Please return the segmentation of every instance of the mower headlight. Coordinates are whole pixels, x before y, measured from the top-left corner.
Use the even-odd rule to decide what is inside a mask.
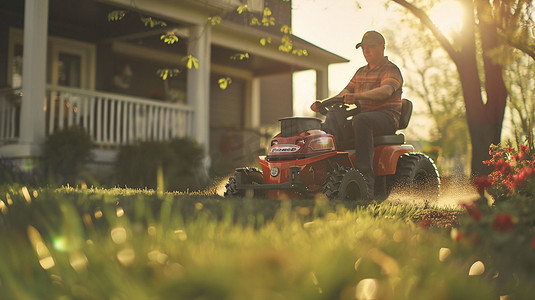
[[[335,150],[335,145],[333,139],[330,137],[319,137],[321,138],[316,138],[310,141],[309,146],[310,149],[314,151],[320,151]]]
[[[271,142],[271,146],[277,145],[278,143],[278,141],[276,140],[272,140]]]

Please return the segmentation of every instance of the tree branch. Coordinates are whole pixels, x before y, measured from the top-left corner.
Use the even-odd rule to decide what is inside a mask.
[[[423,25],[427,27],[432,33],[451,58],[456,61],[457,52],[449,41],[435,24],[434,24],[426,13],[426,12],[405,0],[391,0],[396,3],[406,8],[421,21]]]

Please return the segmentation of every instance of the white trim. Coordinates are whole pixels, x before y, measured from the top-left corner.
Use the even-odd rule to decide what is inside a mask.
[[[80,80],[81,86],[80,88],[94,90],[95,86],[96,62],[96,46],[90,43],[64,38],[49,36],[48,44],[50,50],[48,59],[49,67],[50,83],[57,86],[58,80],[58,70],[57,66],[59,61],[59,53],[61,52],[70,54],[80,56],[81,60]]]

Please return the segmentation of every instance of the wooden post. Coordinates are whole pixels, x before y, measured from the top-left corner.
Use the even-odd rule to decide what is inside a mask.
[[[46,93],[46,73],[47,41],[48,12],[49,0],[25,0],[23,53],[22,100],[20,126],[20,144],[26,148],[25,155],[33,156],[39,155],[41,143],[45,140],[45,112],[44,112]]]

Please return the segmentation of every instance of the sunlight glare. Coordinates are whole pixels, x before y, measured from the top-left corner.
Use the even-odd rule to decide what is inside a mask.
[[[95,211],[94,215],[96,219],[100,219],[103,215],[103,212],[100,210],[96,210],[98,211]]]
[[[9,193],[6,193],[6,200],[8,205],[13,205],[13,199],[12,201],[11,197]]]
[[[27,187],[25,186],[23,186],[21,190],[24,197],[27,202],[27,203],[31,203],[31,199],[32,200]]]
[[[124,266],[127,267],[134,263],[135,259],[135,251],[131,248],[125,248],[127,249],[120,250],[117,254],[117,258],[120,263]]]
[[[445,0],[437,3],[431,10],[429,14],[432,21],[440,30],[444,35],[449,36],[455,32],[459,32],[462,28],[463,18],[463,14],[464,16],[462,5],[458,1],[452,0]]]
[[[451,254],[451,250],[448,248],[440,248],[439,253],[439,261],[442,262],[446,261],[449,257]]]
[[[111,237],[114,243],[119,244],[126,242],[127,236],[126,229],[123,227],[116,227],[111,230]]]
[[[357,285],[356,290],[356,299],[362,300],[366,300],[377,299],[378,289],[378,283],[377,279],[371,278],[365,278],[360,281]]]
[[[78,273],[85,273],[87,270],[88,259],[87,258],[83,253],[76,252],[70,255],[69,261],[72,268]]]
[[[485,267],[482,261],[477,261],[471,265],[469,272],[469,276],[478,276],[483,274],[485,270]]]
[[[167,262],[168,258],[168,255],[158,250],[153,250],[147,254],[148,258],[150,261],[158,264],[163,265]]]
[[[116,216],[118,217],[122,217],[124,215],[124,211],[121,207],[117,207],[116,210]]]
[[[29,239],[34,248],[39,259],[40,264],[43,269],[47,270],[55,266],[55,262],[51,255],[49,250],[45,244],[38,230],[34,227],[30,225],[27,230]]]
[[[1,200],[0,201],[0,210],[4,216],[5,215],[8,213],[8,208],[6,204]]]

